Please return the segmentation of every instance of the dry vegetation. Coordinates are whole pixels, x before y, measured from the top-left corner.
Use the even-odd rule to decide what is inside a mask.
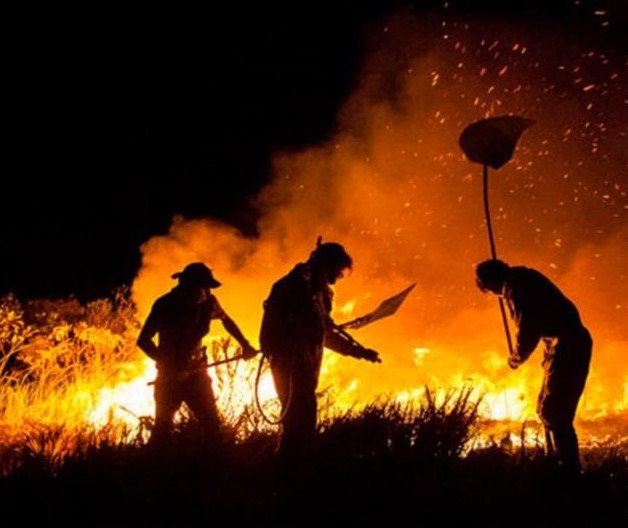
[[[564,479],[545,455],[540,441],[526,441],[523,448],[512,443],[512,436],[479,418],[480,398],[474,398],[472,387],[459,388],[439,397],[428,388],[422,401],[406,404],[383,398],[358,409],[333,414],[326,412],[327,394],[321,393],[321,420],[316,444],[304,465],[279,472],[272,462],[276,427],[265,425],[253,405],[234,415],[225,416],[225,443],[208,453],[197,441],[194,419],[184,416],[177,426],[173,451],[154,453],[144,445],[152,424],[151,416],[141,416],[133,427],[113,421],[97,428],[86,423],[80,410],[91,403],[85,396],[110,383],[133,377],[139,353],[134,345],[138,324],[127,290],[121,289],[110,298],[83,306],[75,300],[21,302],[10,294],[0,300],[0,496],[4,526],[38,525],[55,526],[118,526],[149,522],[205,523],[242,520],[288,524],[350,521],[433,526],[448,522],[478,522],[485,526],[524,525],[544,526],[562,520],[594,523],[598,526],[617,526],[628,520],[628,451],[623,437],[583,449],[584,473],[576,480]],[[234,391],[229,385],[230,366],[217,381],[220,392]],[[229,345],[227,341],[211,352],[218,358]]]

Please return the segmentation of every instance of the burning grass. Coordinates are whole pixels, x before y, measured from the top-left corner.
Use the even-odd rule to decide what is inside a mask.
[[[479,516],[485,526],[502,526],[504,517],[516,515],[516,526],[531,522],[542,515],[546,521],[571,520],[597,521],[600,526],[624,514],[628,491],[628,463],[626,456],[610,449],[597,465],[590,465],[579,481],[564,480],[540,450],[508,449],[496,444],[469,450],[479,426],[476,402],[467,389],[440,401],[430,396],[415,406],[383,400],[321,421],[316,443],[303,465],[279,472],[273,462],[274,433],[258,431],[239,441],[237,429],[228,426],[226,443],[207,453],[197,439],[194,420],[188,418],[180,422],[175,433],[175,448],[170,452],[155,452],[147,449],[139,435],[131,442],[120,440],[118,434],[77,433],[71,450],[61,450],[67,455],[58,457],[53,447],[63,435],[61,430],[32,429],[5,457],[18,461],[0,482],[0,493],[5,501],[4,518],[25,519],[20,503],[36,498],[39,507],[27,517],[51,525],[80,525],[90,518],[90,525],[129,525],[141,522],[194,522],[200,519],[284,523],[305,512],[318,519],[401,522],[411,515],[421,519],[421,524],[429,526],[450,521],[468,521]]]
[[[152,410],[139,400],[151,401],[151,371],[135,347],[138,325],[135,309],[124,289],[108,299],[83,306],[73,299],[22,303],[10,295],[0,301],[0,337],[2,341],[0,404],[0,493],[9,519],[27,515],[48,524],[80,524],[88,517],[104,524],[175,518],[184,522],[203,514],[282,522],[293,508],[362,521],[384,516],[389,520],[420,511],[424,523],[469,518],[479,505],[502,513],[525,509],[527,514],[555,515],[578,494],[602,508],[601,523],[609,515],[624,515],[628,497],[628,445],[625,432],[607,417],[600,421],[606,432],[583,446],[584,477],[577,490],[558,480],[555,469],[544,454],[542,436],[535,421],[513,422],[487,419],[481,411],[485,402],[472,385],[449,389],[425,388],[413,399],[386,395],[360,405],[338,408],[333,383],[320,392],[321,414],[316,444],[303,467],[296,469],[287,485],[272,463],[277,425],[264,419],[277,414],[265,362],[227,362],[211,371],[225,423],[225,443],[209,454],[198,443],[195,420],[183,408],[176,424],[173,452],[153,453],[145,445],[153,423]],[[211,362],[237,354],[228,338],[208,342]],[[37,497],[38,511],[23,512],[21,504]],[[452,507],[443,509],[436,505],[444,502]]]

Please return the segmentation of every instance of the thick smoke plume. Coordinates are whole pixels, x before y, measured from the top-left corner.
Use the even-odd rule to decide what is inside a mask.
[[[153,299],[175,285],[170,275],[192,261],[205,260],[224,285],[214,293],[252,341],[257,342],[263,302],[273,282],[309,255],[318,236],[344,244],[354,259],[354,272],[337,284],[335,320],[340,323],[371,311],[384,299],[417,282],[397,314],[352,332],[360,342],[379,351],[384,363],[374,365],[327,353],[323,383],[344,388],[343,397],[363,402],[384,393],[403,394],[425,386],[457,387],[470,382],[493,394],[506,394],[514,387],[523,413],[533,413],[541,370],[539,350],[515,373],[506,366],[507,345],[496,298],[479,292],[474,283],[474,265],[490,256],[482,197],[482,167],[467,160],[458,146],[458,136],[469,123],[489,116],[515,114],[536,121],[522,136],[511,160],[502,169],[489,171],[489,192],[497,256],[510,263],[536,267],[554,280],[577,305],[594,338],[594,359],[581,413],[625,409],[628,401],[628,275],[628,165],[626,144],[628,129],[627,63],[625,57],[595,47],[569,30],[550,32],[526,23],[494,24],[485,18],[459,20],[441,15],[420,18],[404,13],[375,26],[366,41],[362,76],[338,115],[336,129],[325,142],[299,152],[275,152],[273,180],[255,199],[262,212],[258,238],[247,238],[220,221],[174,219],[169,233],[149,239],[143,246],[143,266],[133,285],[136,302],[144,315]]]

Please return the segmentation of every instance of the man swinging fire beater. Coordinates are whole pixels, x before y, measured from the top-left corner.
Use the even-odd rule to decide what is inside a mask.
[[[255,356],[258,351],[252,347],[237,325],[224,310],[210,290],[221,285],[214,277],[211,270],[202,262],[188,264],[182,271],[171,276],[179,280],[178,285],[155,301],[137,339],[137,346],[157,363],[157,376],[154,389],[155,411],[155,423],[149,442],[152,447],[168,448],[174,416],[184,401],[199,421],[205,441],[209,447],[220,440],[221,424],[210,377],[207,371],[207,360],[202,342],[203,337],[209,333],[211,320],[220,319],[224,327],[242,347],[244,360]],[[154,339],[157,335],[158,344]]]
[[[537,412],[546,430],[548,443],[547,447],[550,452],[555,449],[561,469],[568,475],[580,473],[578,438],[573,424],[579,400],[583,392],[588,374],[592,352],[592,338],[587,328],[583,325],[577,308],[549,279],[537,270],[522,266],[511,266],[498,259],[485,260],[476,266],[476,282],[482,292],[489,291],[500,296],[506,301],[512,318],[516,325],[516,339],[508,360],[509,367],[515,369],[527,360],[542,339],[545,345],[543,363],[544,377],[537,405]]]
[[[260,333],[260,343],[263,354],[269,358],[271,371],[281,406],[281,431],[276,453],[277,461],[286,468],[293,462],[300,461],[311,445],[317,424],[317,390],[324,347],[345,355],[375,363],[381,363],[379,355],[376,351],[364,347],[334,323],[331,317],[333,294],[331,287],[352,265],[352,259],[341,244],[331,242],[321,243],[320,239],[306,262],[299,263],[286,275],[273,284],[270,294],[264,303],[264,312]]]

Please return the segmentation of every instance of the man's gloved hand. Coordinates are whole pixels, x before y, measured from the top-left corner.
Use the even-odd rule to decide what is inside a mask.
[[[243,354],[243,359],[247,359],[245,360],[251,359],[256,356],[259,352],[258,350],[253,347],[248,343],[246,345],[242,346]]]
[[[381,363],[382,361],[378,354],[379,353],[374,350],[364,348],[362,354],[361,359],[364,359],[370,362],[377,363]]]
[[[509,356],[508,361],[508,365],[512,370],[517,369],[520,364],[521,364],[521,360],[518,358],[514,356]]]

